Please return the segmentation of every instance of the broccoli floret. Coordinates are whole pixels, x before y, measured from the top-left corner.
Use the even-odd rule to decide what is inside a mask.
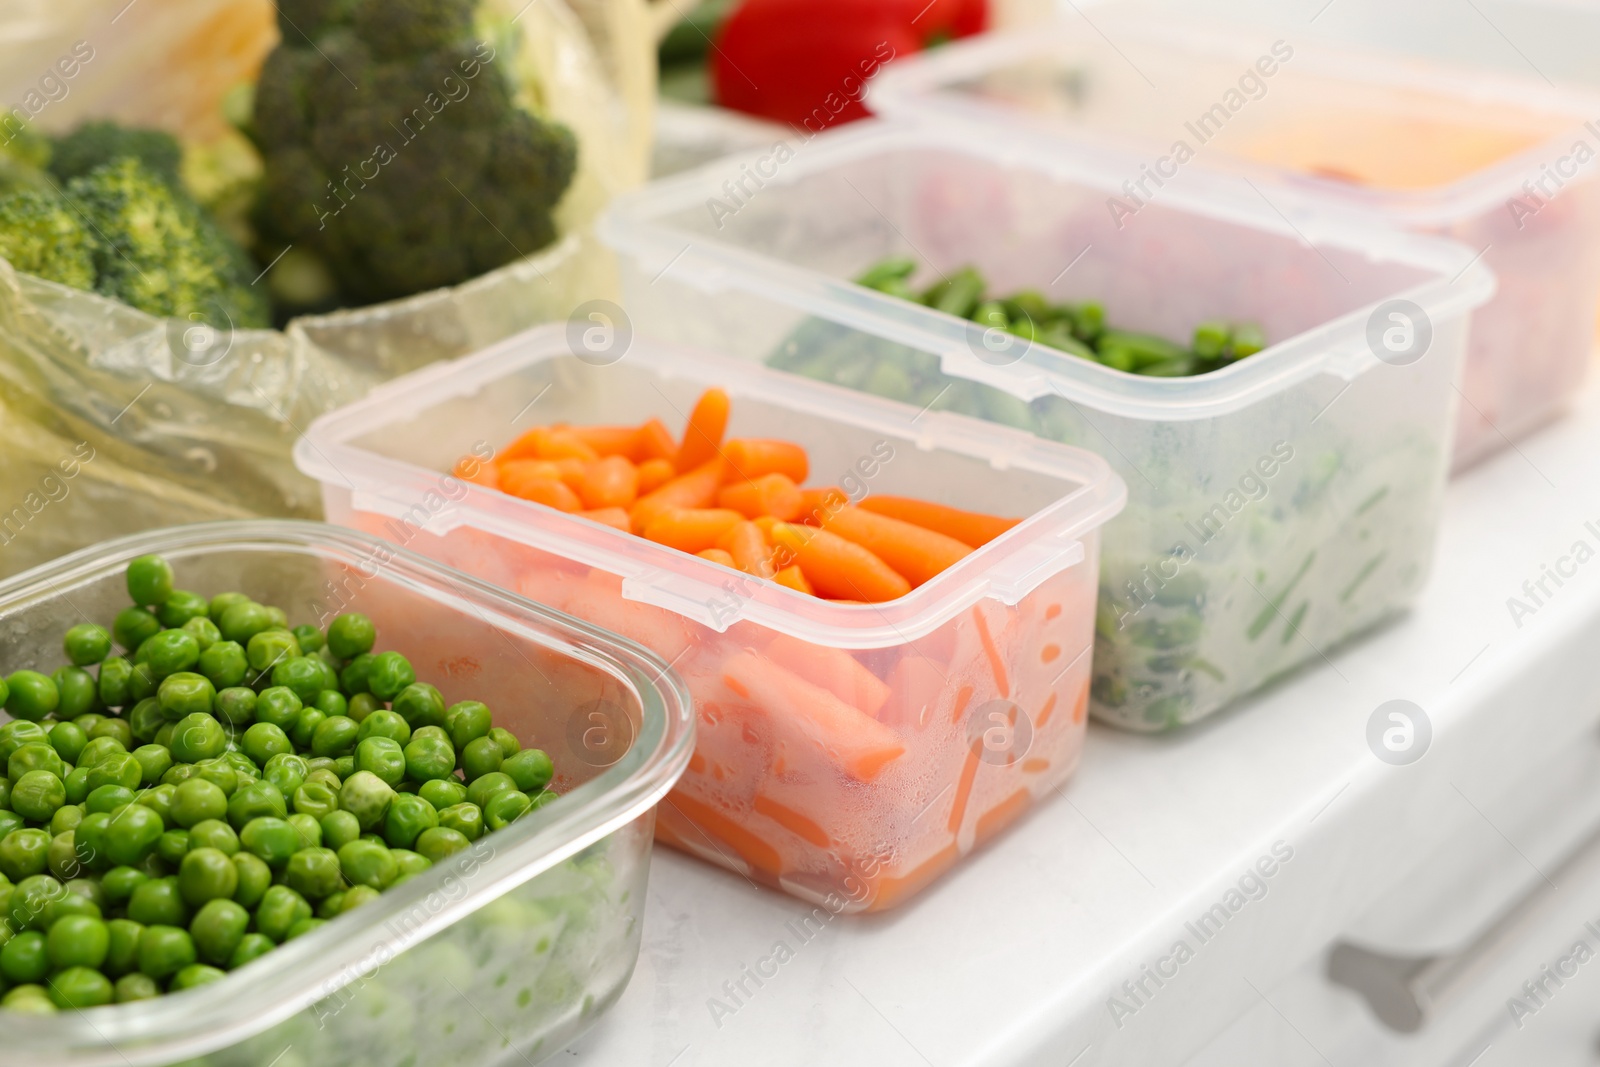
[[[134,158],[123,157],[67,184],[65,195],[82,214],[93,237],[95,290],[153,315],[202,319],[217,328],[265,326],[270,321],[264,290],[251,286],[252,274],[249,258],[217,226],[199,206]]]
[[[330,267],[346,296],[363,301],[391,299],[467,280],[547,246],[557,236],[551,212],[571,182],[578,150],[570,130],[534,115],[515,77],[519,62],[512,33],[480,41],[480,0],[278,0],[282,42],[264,63],[248,128],[264,152],[265,189],[257,223],[267,235],[311,250]]]
[[[51,192],[28,189],[0,198],[0,254],[17,270],[79,289],[92,290],[96,278],[91,235],[70,205]]]
[[[170,134],[157,130],[125,127],[115,122],[102,120],[84,123],[69,134],[56,140],[49,166],[51,172],[61,183],[82,176],[103,165],[128,156],[138,159],[152,172],[171,184],[178,185],[182,150],[178,141]]]

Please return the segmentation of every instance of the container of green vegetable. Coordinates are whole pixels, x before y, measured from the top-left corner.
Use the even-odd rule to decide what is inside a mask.
[[[1460,245],[1278,211],[1244,183],[1187,171],[1131,213],[1117,209],[1141,161],[1090,148],[1068,155],[1022,137],[986,138],[931,127],[869,123],[818,136],[788,152],[734,157],[653,185],[615,204],[601,230],[623,257],[625,298],[637,332],[741,355],[794,373],[932,408],[969,413],[1102,453],[1129,485],[1128,508],[1106,528],[1091,709],[1100,720],[1137,730],[1163,730],[1198,720],[1403,609],[1424,584],[1431,559],[1458,398],[1451,384],[1468,335],[1468,312],[1491,296],[1495,279]]]
[[[277,1064],[536,1061],[564,1046],[619,995],[635,964],[655,805],[685,768],[693,741],[688,696],[664,664],[639,647],[374,539],[307,522],[212,523],[129,537],[72,555],[0,585],[3,786],[0,795],[0,1011],[7,1035],[0,1064]]]

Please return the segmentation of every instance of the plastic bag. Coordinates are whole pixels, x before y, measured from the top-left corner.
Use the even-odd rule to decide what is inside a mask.
[[[397,374],[474,350],[535,324],[567,317],[578,304],[595,297],[616,298],[615,270],[609,253],[588,235],[588,224],[615,192],[644,180],[649,159],[650,101],[633,86],[612,84],[610,71],[653,61],[644,0],[602,0],[598,43],[562,0],[535,0],[517,21],[541,72],[541,103],[579,137],[580,170],[557,212],[563,237],[543,251],[458,286],[383,304],[295,320],[286,330],[212,331],[198,323],[154,318],[104,298],[17,274],[0,259],[0,577],[117,534],[174,523],[254,515],[320,516],[319,490],[292,467],[290,449],[311,420]],[[10,118],[58,132],[92,116],[160,127],[194,142],[222,134],[220,98],[232,85],[253,75],[278,38],[271,0],[28,0],[0,45],[0,107],[13,107]],[[484,0],[520,7],[526,0]]]

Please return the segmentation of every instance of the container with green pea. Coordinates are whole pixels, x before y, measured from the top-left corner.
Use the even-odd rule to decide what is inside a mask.
[[[161,1065],[202,1061],[215,1067],[341,1063],[488,1062],[512,1050],[532,1062],[563,1047],[619,995],[635,964],[655,805],[686,767],[693,739],[688,697],[666,665],[638,647],[380,541],[314,523],[216,523],[130,537],[78,553],[0,584],[0,704],[0,1023],[0,1067],[35,1063]],[[583,743],[598,708],[631,743],[597,752]]]

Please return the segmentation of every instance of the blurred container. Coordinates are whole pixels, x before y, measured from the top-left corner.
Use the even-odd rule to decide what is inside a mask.
[[[1389,225],[1453,237],[1481,254],[1500,282],[1497,297],[1475,315],[1472,341],[1459,384],[1463,403],[1453,463],[1458,470],[1498,450],[1557,415],[1580,387],[1589,365],[1600,284],[1600,97],[1558,89],[1534,76],[1495,75],[1382,56],[1238,27],[1226,30],[1147,11],[1107,8],[1094,13],[1104,39],[1071,24],[946,48],[922,60],[897,64],[875,83],[870,104],[884,114],[955,123],[973,136],[1046,136],[1067,152],[1074,145],[1097,145],[1125,153],[1125,206],[1160,200],[1202,168],[1249,182],[1245,189],[1298,222],[1306,213],[1373,217]]]
[[[1467,313],[1493,292],[1493,277],[1460,245],[1340,222],[1291,224],[1247,190],[1203,174],[1170,188],[1118,228],[1105,207],[1123,172],[1093,148],[1061,153],[1047,141],[978,139],[960,131],[867,124],[817,138],[784,164],[762,171],[764,157],[736,157],[652,186],[618,203],[601,228],[621,253],[627,302],[637,329],[678,342],[717,345],[726,352],[916,404],[963,411],[1103,453],[1129,486],[1130,508],[1110,526],[1102,560],[1093,708],[1098,718],[1133,729],[1159,730],[1195,721],[1406,606],[1423,584],[1431,559],[1457,396],[1450,383],[1467,343]],[[1119,327],[1185,338],[1198,322],[1212,318],[1260,323],[1272,347],[1219,372],[1192,378],[1142,378],[1037,345],[990,346],[1005,335],[844,281],[888,254],[920,257],[942,272],[975,264],[997,294],[1038,287],[1053,301],[1097,299]],[[1378,345],[1396,300],[1407,301],[1416,347],[1395,353]],[[760,172],[766,183],[735,210],[724,204],[726,174]]]
[[[218,983],[156,1000],[42,1018],[7,1015],[0,1066],[127,1067],[203,1062],[213,1067],[312,1067],[348,1063],[488,1063],[515,1053],[529,1063],[564,1047],[620,995],[636,963],[656,804],[684,769],[693,743],[688,695],[662,662],[624,641],[373,538],[308,522],[258,521],[206,524],[131,536],[86,550],[0,584],[0,620],[5,668],[50,670],[60,659],[61,633],[83,617],[107,619],[126,604],[125,564],[142,553],[163,553],[190,588],[207,594],[233,588],[324,624],[333,613],[356,609],[374,618],[382,647],[401,651],[449,700],[482,699],[496,710],[496,723],[550,752],[562,798],[326,926],[287,944]],[[594,715],[613,733],[593,745]]]
[[[690,770],[660,812],[659,836],[689,852],[838,911],[884,909],[912,894],[1068,777],[1077,763],[1085,731],[1100,525],[1122,508],[1124,485],[1092,454],[942,412],[925,412],[707,354],[636,342],[602,360],[572,356],[563,330],[543,327],[467,359],[423,371],[377,389],[365,400],[319,420],[296,449],[297,463],[323,483],[326,511],[335,521],[406,542],[428,555],[633,638],[673,663],[695,697],[699,736]],[[817,484],[839,484],[855,500],[872,493],[907,495],[1025,521],[902,598],[884,604],[852,605],[815,598],[601,525],[443,475],[463,456],[514,437],[513,423],[635,424],[655,415],[676,424],[710,384],[725,388],[733,399],[729,436],[777,437],[805,445]],[[428,504],[446,482],[459,490],[457,500]]]

